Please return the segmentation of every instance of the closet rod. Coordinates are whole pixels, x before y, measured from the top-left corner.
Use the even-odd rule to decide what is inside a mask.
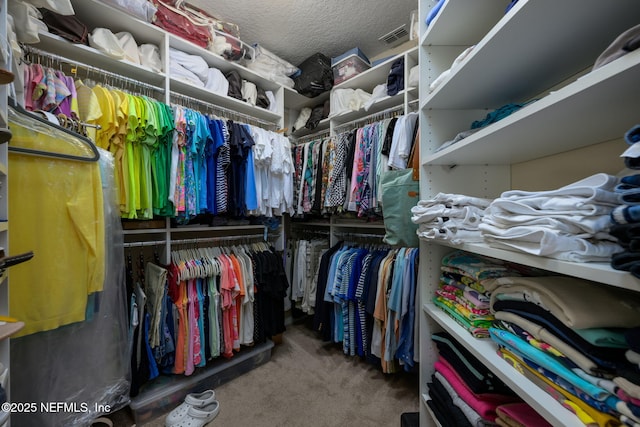
[[[205,243],[210,243],[220,241],[231,241],[254,240],[258,240],[256,239],[264,240],[264,236],[261,232],[260,234],[256,234],[237,236],[228,236],[218,237],[204,238],[186,239],[172,240],[171,243],[172,245]]]
[[[322,139],[326,137],[329,137],[331,131],[327,130],[323,130],[312,134],[301,136],[303,137],[296,138],[296,139],[295,143],[298,144],[316,139]]]
[[[224,236],[205,238],[181,239],[168,241],[166,240],[149,241],[135,242],[125,242],[123,246],[126,247],[133,247],[156,246],[163,245],[170,243],[173,245],[207,243],[219,241],[241,241],[246,239],[249,240],[264,239],[264,235],[261,233],[259,234],[253,234],[234,236]]]
[[[221,116],[240,122],[246,122],[249,124],[255,125],[259,127],[263,126],[272,128],[268,130],[274,130],[277,128],[277,124],[242,113],[195,98],[179,93],[171,91],[170,96],[174,103],[189,107],[189,104],[196,104]],[[179,100],[183,101],[188,105],[185,105],[178,101],[174,100]]]
[[[333,233],[338,237],[348,237],[363,238],[380,239],[384,237],[384,234],[378,234],[360,233],[348,232],[350,233],[339,232],[335,232],[337,233]]]
[[[155,91],[160,93],[164,93],[164,88],[163,88],[149,84],[130,78],[84,63],[56,54],[48,52],[29,46],[25,46],[24,51],[24,58],[28,61],[28,55],[34,55],[46,60],[51,60],[66,63],[72,67],[80,68],[81,68],[89,72],[92,72],[117,80],[145,89]],[[73,69],[72,72],[76,74]]]
[[[398,106],[392,107],[370,115],[365,117],[360,118],[346,123],[340,124],[335,126],[336,133],[341,133],[336,131],[339,129],[346,128],[354,128],[353,124],[354,125],[362,123],[368,124],[388,117],[392,113],[404,111],[404,105],[400,105]]]

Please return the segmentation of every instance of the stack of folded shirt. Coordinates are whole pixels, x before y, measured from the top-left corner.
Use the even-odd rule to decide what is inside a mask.
[[[492,339],[499,345],[501,354],[524,373],[531,371],[529,376],[539,377],[533,382],[545,384],[543,388],[562,392],[552,394],[584,420],[603,425],[633,414],[633,408],[621,401],[614,378],[639,378],[637,366],[630,363],[625,357],[628,347],[625,332],[640,325],[640,296],[635,293],[602,285],[578,278],[557,276],[543,277],[504,277],[495,279],[490,301],[492,311],[496,319],[495,327],[489,330]]]
[[[619,183],[615,188],[616,193],[620,194],[621,204],[613,209],[610,216],[612,224],[610,232],[617,240],[623,249],[611,257],[611,265],[614,269],[631,272],[634,276],[640,278],[640,174],[629,173],[621,178]],[[635,125],[625,133],[624,139],[630,147],[621,156],[625,158],[625,164],[628,168],[636,170],[640,168],[640,143],[640,125]]]
[[[482,427],[495,425],[496,415],[496,410],[500,405],[521,401],[512,392],[479,361],[461,345],[446,332],[432,334],[432,339],[438,348],[439,356],[435,366],[435,372],[428,383],[429,391],[428,405],[442,426],[465,426]]]
[[[439,193],[434,198],[427,200],[421,200],[411,209],[412,215],[412,222],[419,225],[417,233],[420,238],[426,240],[438,240],[450,242],[454,244],[482,242],[483,238],[478,227],[484,215],[484,211],[490,204],[491,200],[456,194]]]
[[[613,254],[620,251],[621,247],[609,233],[610,221],[609,216],[614,208],[620,205],[621,196],[614,191],[619,178],[603,173],[599,173],[555,190],[533,192],[514,190],[505,192],[487,208],[479,228],[487,244],[493,247],[518,251],[535,255],[576,262],[609,262]]]
[[[618,404],[617,408],[621,415],[620,419],[627,425],[635,426],[640,425],[640,328],[632,328],[625,331],[625,340],[629,347],[625,354],[626,359],[629,361],[630,365],[626,371],[620,372],[620,376],[615,377],[612,381],[617,385],[616,394],[620,400]]]
[[[513,266],[504,262],[462,251],[455,251],[442,258],[440,285],[433,298],[434,304],[440,308],[468,331],[476,338],[488,338],[488,329],[494,321],[494,317],[490,311],[489,298],[485,284],[491,285],[496,278],[523,274],[535,274],[536,270],[526,269],[518,270]]]

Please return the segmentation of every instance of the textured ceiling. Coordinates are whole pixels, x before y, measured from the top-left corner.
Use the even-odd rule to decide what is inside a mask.
[[[358,47],[370,58],[375,57],[391,47],[379,41],[378,38],[404,24],[408,32],[411,11],[418,8],[417,0],[332,0],[322,1],[300,0],[268,0],[264,1],[248,0],[221,1],[217,0],[189,0],[188,2],[206,11],[220,19],[237,24],[240,29],[240,38],[247,43],[257,43],[296,66],[315,52],[320,52],[329,57],[337,56],[351,48]]]

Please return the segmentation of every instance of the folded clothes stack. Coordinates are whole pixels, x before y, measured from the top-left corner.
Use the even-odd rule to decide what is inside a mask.
[[[457,194],[439,193],[434,198],[419,201],[411,210],[412,216],[411,221],[418,225],[417,233],[420,239],[447,241],[454,244],[482,242],[483,238],[478,227],[484,214],[484,210],[491,203],[491,199],[485,199]]]
[[[495,425],[498,414],[498,409],[502,405],[520,402],[519,398],[497,377],[462,345],[446,332],[432,333],[432,340],[438,349],[438,358],[434,366],[435,370],[428,385],[429,389],[427,403],[430,409],[441,425],[462,427],[467,426],[479,427]]]
[[[496,278],[502,277],[539,274],[538,270],[513,265],[497,260],[461,251],[455,251],[442,258],[440,284],[433,297],[434,304],[441,309],[476,338],[489,338],[488,328],[492,326],[495,319],[490,310],[489,301],[489,291]]]
[[[620,251],[620,246],[608,232],[610,224],[609,216],[614,208],[620,205],[620,194],[615,192],[615,188],[619,181],[617,177],[604,173],[598,173],[557,189],[544,191],[532,191],[512,190],[504,192],[486,209],[479,228],[487,244],[493,247],[573,262],[609,262],[613,254]]]
[[[601,285],[584,279],[560,276],[504,277],[494,280],[490,305],[497,322],[488,330],[492,339],[499,347],[499,354],[517,369],[569,408],[587,425],[620,425],[624,416],[638,423],[639,407],[634,397],[640,387],[640,353],[630,345],[634,343],[640,347],[640,299],[636,293]]]
[[[621,178],[619,183],[614,189],[621,196],[621,204],[614,208],[610,215],[611,225],[610,234],[616,238],[623,249],[612,256],[611,265],[614,269],[628,271],[636,277],[640,278],[640,174],[629,173]],[[632,127],[625,133],[624,138],[629,146],[622,155],[626,167],[632,171],[640,169],[640,123]]]

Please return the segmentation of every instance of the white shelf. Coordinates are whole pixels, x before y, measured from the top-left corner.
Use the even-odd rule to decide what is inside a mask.
[[[392,64],[396,60],[406,55],[414,55],[418,48],[416,47],[387,59],[383,62],[339,84],[334,86],[334,89],[345,89],[349,88],[354,89],[358,88],[370,93],[376,86],[387,82],[387,78]],[[405,66],[407,66],[406,61],[405,57]]]
[[[640,14],[640,3],[634,0],[619,0],[614,8],[608,3],[596,0],[568,0],[560,2],[552,0],[521,1],[492,28],[468,56],[435,91],[425,99],[426,108],[441,109],[464,109],[483,108],[494,109],[511,102],[522,102],[531,98],[593,64],[602,51],[621,33],[637,24],[637,18]],[[463,27],[470,21],[463,21],[465,25],[455,24],[456,29]],[[569,21],[580,25],[566,25]]]
[[[358,119],[362,117],[366,117],[394,107],[402,108],[405,94],[405,89],[392,96],[386,96],[377,100],[370,106],[369,110],[365,110],[363,108],[359,110],[344,112],[334,116],[330,116],[329,119],[334,123],[334,127],[338,127],[342,125]],[[409,88],[408,91],[414,90],[413,88]]]
[[[58,55],[71,60],[76,60],[80,63],[87,65],[113,73],[163,89],[165,82],[165,74],[156,72],[150,69],[128,61],[114,59],[95,49],[89,46],[78,44],[74,44],[56,35],[45,32],[39,32],[40,42],[34,45],[38,49]],[[86,78],[85,71],[79,71],[78,76],[81,79]]]
[[[489,339],[476,339],[468,332],[433,304],[424,304],[422,309],[445,330],[451,334],[469,351],[502,380],[508,386],[550,423],[558,427],[585,427],[579,418],[565,408],[551,396],[520,373],[497,354],[497,346]]]
[[[510,164],[534,159],[622,137],[625,131],[637,122],[640,108],[640,88],[637,84],[637,77],[640,72],[640,51],[635,51],[587,74],[570,84],[523,108],[507,117],[440,151],[426,154],[425,165]],[[452,129],[451,140],[457,131]],[[436,114],[430,110],[427,114]]]
[[[479,42],[484,36],[499,20],[503,16],[506,9],[506,3],[493,0],[476,0],[469,2],[462,2],[454,0],[448,0],[444,4],[423,35],[420,42],[421,46],[436,45],[453,45],[468,46]],[[458,25],[463,21],[466,25]],[[426,15],[420,19],[425,19]]]
[[[313,108],[314,106],[321,105],[330,98],[330,91],[323,92],[323,93],[315,97],[311,98],[300,94],[296,91],[288,87],[284,87],[284,101],[286,107],[292,110],[300,110],[305,107]]]
[[[518,252],[494,248],[484,244],[474,244],[452,245],[442,243],[443,246],[451,247],[453,249],[458,249],[519,264],[538,268],[552,272],[602,283],[615,287],[628,290],[637,291],[640,287],[640,280],[628,272],[612,269],[609,263],[581,263],[565,261],[545,257],[541,257]]]
[[[429,27],[421,26],[420,51],[421,194],[424,198],[442,192],[492,198],[513,187],[512,179],[524,180],[534,173],[522,177],[522,163],[537,160],[536,164],[553,164],[558,157],[544,158],[575,150],[577,161],[564,173],[589,176],[603,161],[587,158],[584,148],[605,142],[622,140],[624,133],[639,120],[640,94],[637,77],[640,72],[640,52],[632,52],[592,71],[594,62],[620,34],[637,25],[640,3],[633,0],[605,3],[594,0],[521,0],[505,14],[506,2],[447,0]],[[430,301],[440,276],[440,258],[450,250],[457,249],[595,282],[625,291],[638,291],[640,281],[628,272],[614,270],[609,263],[575,263],[491,247],[486,244],[467,244],[459,245],[421,240],[420,247],[427,259],[420,265],[421,297],[424,312],[421,318],[421,391],[423,395],[434,361],[433,350],[429,345],[431,332],[442,328],[449,332],[531,406],[555,426],[583,426],[579,419],[507,363],[497,353],[493,341],[476,339]],[[437,149],[494,110],[511,103],[523,103],[532,99],[536,101],[442,150]],[[427,94],[427,88],[465,48],[473,44],[475,48],[450,73],[433,92]],[[539,170],[549,182],[564,185],[566,178],[560,170]],[[421,18],[433,5],[431,0],[420,0]],[[421,408],[421,423],[430,423],[429,411]],[[620,158],[620,170],[625,165]]]
[[[320,121],[316,128],[312,129],[302,128],[303,129],[298,129],[291,135],[295,138],[301,138],[306,136],[324,133],[328,131],[330,127],[330,119],[326,118],[321,120]]]
[[[137,43],[153,43],[163,50],[165,36],[169,38],[169,46],[187,53],[201,56],[212,67],[217,68],[223,72],[234,70],[238,71],[242,78],[252,82],[266,90],[277,91],[283,86],[278,83],[268,79],[237,62],[227,60],[221,56],[216,54],[188,41],[169,33],[154,25],[131,16],[125,12],[96,0],[73,0],[74,11],[88,27],[90,32],[95,28],[101,27],[110,29],[113,33],[124,31],[132,33]],[[107,68],[111,72],[122,74],[120,70]],[[89,63],[99,67],[103,64]]]
[[[161,44],[165,34],[163,30],[152,24],[136,18],[128,13],[120,10],[97,0],[71,0],[75,13],[88,28],[90,33],[96,28],[108,28],[114,33],[125,31],[132,33],[138,44],[145,43]]]
[[[267,121],[272,123],[277,124],[281,116],[280,114],[260,107],[254,106],[241,100],[209,91],[204,88],[182,80],[172,78],[170,82],[171,90],[187,96],[231,110]]]
[[[433,424],[437,427],[442,427],[442,426],[426,401],[430,400],[429,396],[426,394],[422,394],[422,401],[433,422]]]
[[[169,34],[169,41],[170,47],[189,54],[201,56],[210,66],[218,69],[225,73],[232,70],[238,71],[242,78],[254,83],[258,86],[266,90],[277,91],[283,86],[278,83],[274,82],[247,68],[238,62],[231,61],[227,60],[221,56],[216,54],[177,36]]]

